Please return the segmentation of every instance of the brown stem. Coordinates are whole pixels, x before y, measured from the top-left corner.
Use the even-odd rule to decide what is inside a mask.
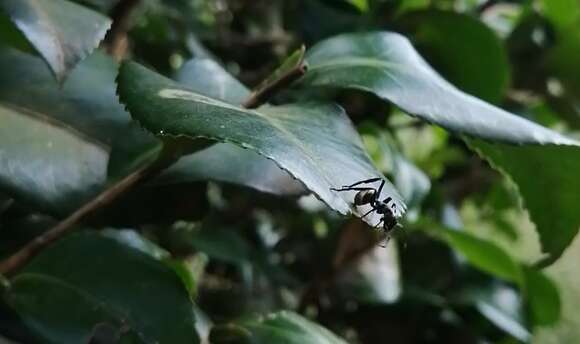
[[[307,70],[307,65],[302,58],[294,67],[286,72],[276,79],[262,87],[259,87],[251,93],[249,97],[242,103],[242,107],[249,109],[255,108],[267,102],[271,97],[297,80],[305,74]]]
[[[136,7],[140,4],[141,0],[121,0],[111,11],[110,15],[112,19],[112,24],[110,29],[108,32],[105,40],[108,53],[118,61],[122,60],[126,56],[128,49],[127,33],[130,28],[131,18],[131,14]]]
[[[165,163],[155,162],[144,166],[124,178],[105,190],[103,192],[52,228],[31,241],[14,254],[0,263],[0,274],[8,275],[16,271],[43,249],[77,227],[74,226],[82,219],[88,215],[101,208],[110,204],[126,191],[139,182],[144,180],[156,174],[164,168]]]

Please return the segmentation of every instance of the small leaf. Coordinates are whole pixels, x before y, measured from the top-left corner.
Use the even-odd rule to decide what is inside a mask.
[[[115,240],[91,233],[82,233],[65,238],[44,251],[23,269],[22,273],[13,278],[10,290],[6,295],[7,302],[19,313],[25,323],[46,342],[57,343],[85,343],[91,334],[94,327],[104,322],[123,327],[138,334],[141,341],[147,343],[198,343],[194,327],[194,318],[191,301],[178,276],[160,262],[146,254],[119,243]]]
[[[280,312],[239,321],[234,324],[214,327],[210,335],[210,342],[217,344],[226,343],[241,343],[264,344],[276,343],[297,344],[307,343],[318,344],[342,344],[346,342],[326,329],[318,325],[295,313],[287,311]]]
[[[0,10],[4,11],[45,60],[58,80],[63,81],[67,74],[78,62],[86,57],[99,43],[104,37],[111,23],[109,19],[98,13],[66,0],[37,1],[33,0],[2,0],[0,4]]]
[[[453,230],[445,230],[442,233],[446,241],[454,248],[463,254],[471,264],[484,271],[508,281],[521,285],[525,282],[520,266],[505,252],[499,247],[492,243],[472,236],[467,233]]]
[[[183,136],[192,139],[205,138],[232,143],[254,151],[272,160],[299,180],[331,208],[343,214],[353,211],[360,216],[367,207],[351,210],[354,193],[334,193],[331,188],[351,184],[358,181],[375,177],[384,178],[373,166],[363,148],[361,140],[342,109],[334,104],[310,103],[281,106],[264,106],[256,110],[247,110],[194,92],[135,63],[127,62],[120,69],[118,94],[132,114],[145,128],[159,136]],[[386,181],[383,197],[392,197],[398,209],[396,216],[401,216],[405,209],[404,203],[392,185]],[[367,219],[369,224],[376,224],[380,217],[377,213]]]
[[[466,134],[490,140],[519,144],[541,144],[580,145],[577,141],[572,140],[544,127],[495,107],[460,91],[442,78],[431,68],[415,50],[408,40],[399,34],[388,32],[375,32],[362,34],[344,34],[326,40],[316,45],[307,52],[306,59],[309,65],[309,71],[298,84],[304,87],[309,86],[359,89],[373,93],[381,98],[392,102],[407,112],[428,122],[437,124],[453,132]]]

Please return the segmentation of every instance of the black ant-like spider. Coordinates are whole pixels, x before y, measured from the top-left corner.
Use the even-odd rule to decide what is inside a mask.
[[[395,215],[396,210],[397,208],[391,197],[387,197],[381,201],[379,198],[386,181],[381,178],[373,178],[361,181],[345,186],[339,189],[333,188],[330,189],[338,192],[347,191],[358,191],[354,199],[354,205],[359,206],[368,204],[373,208],[361,217],[363,218],[373,212],[383,215],[382,216],[379,222],[375,227],[376,228],[383,224],[384,233],[389,239],[389,234],[395,226],[400,226]],[[382,181],[378,189],[371,187],[357,187],[358,185],[365,184],[371,184],[378,181]]]

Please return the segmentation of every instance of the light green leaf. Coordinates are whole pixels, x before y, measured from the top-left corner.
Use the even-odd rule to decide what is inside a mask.
[[[465,232],[443,228],[435,224],[427,222],[420,226],[427,229],[430,234],[446,242],[464,256],[470,264],[481,270],[517,285],[520,289],[528,306],[532,320],[534,325],[551,325],[559,321],[561,310],[560,295],[553,282],[540,271],[531,268],[514,260],[508,253],[493,243],[476,237]]]
[[[472,140],[467,143],[495,168],[499,170],[515,183],[518,192],[521,196],[522,205],[529,211],[530,218],[535,224],[543,250],[549,254],[545,259],[545,263],[550,263],[559,258],[562,253],[575,237],[580,227],[580,215],[577,206],[580,201],[580,182],[571,171],[580,171],[580,151],[577,147],[565,146],[500,146],[478,140]]]
[[[66,0],[39,1],[35,0],[1,0],[0,5],[0,10],[7,14],[49,65],[56,78],[60,81],[64,80],[69,71],[81,60],[85,58],[99,43],[104,37],[111,23],[109,19],[98,13]]]
[[[362,142],[342,109],[335,104],[310,103],[279,106],[264,106],[256,110],[248,110],[196,93],[137,64],[129,62],[124,64],[120,69],[118,93],[134,118],[140,122],[145,128],[159,136],[180,136],[192,139],[205,138],[232,143],[254,151],[274,161],[279,166],[301,181],[304,185],[334,210],[344,214],[351,212],[361,215],[368,207],[351,209],[354,193],[337,193],[330,189],[373,177],[384,178],[373,166],[362,146]],[[392,185],[386,182],[382,197],[392,197],[397,207],[396,216],[402,216],[406,207]],[[371,224],[377,224],[380,216],[376,214],[366,220]]]

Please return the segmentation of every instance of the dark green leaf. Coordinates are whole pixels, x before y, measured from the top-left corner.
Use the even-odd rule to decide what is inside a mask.
[[[138,334],[144,343],[197,343],[192,305],[188,295],[178,276],[160,262],[141,252],[119,243],[115,240],[90,233],[82,233],[63,239],[43,252],[24,268],[22,273],[13,279],[10,290],[6,295],[8,303],[14,307],[26,324],[46,341],[57,343],[84,343],[94,327],[103,322],[118,326],[122,325]]]
[[[240,343],[263,344],[277,343],[294,344],[301,344],[305,343],[318,344],[341,344],[346,342],[326,329],[293,312],[283,311],[280,312],[239,321],[234,324],[230,325],[214,327],[210,335],[210,342],[217,344],[226,343]]]
[[[558,322],[560,318],[561,308],[560,294],[554,283],[543,274],[535,270],[528,268],[524,268],[524,272],[526,283],[526,292],[528,297],[530,309],[534,323],[541,325],[552,325]]]
[[[169,184],[211,180],[236,184],[251,187],[259,191],[282,195],[299,195],[307,193],[303,185],[283,170],[279,168],[276,164],[251,150],[242,148],[236,145],[225,143],[218,143],[199,152],[185,156],[155,179],[154,184]]]
[[[105,306],[99,299],[57,279],[42,275],[34,274],[23,274],[14,280],[8,299],[11,304],[21,315],[27,324],[44,343],[88,343],[100,325],[107,325],[118,331],[123,331],[125,317],[110,307]]]
[[[85,200],[88,195],[94,195],[96,191],[104,182],[108,154],[106,147],[74,130],[39,113],[18,107],[0,104],[0,143],[3,148],[2,160],[0,160],[0,186],[2,190],[27,203],[37,205],[44,209],[56,214],[75,208]]]
[[[96,47],[103,38],[111,23],[109,19],[93,11],[66,0],[37,1],[33,0],[1,0],[0,9],[10,17],[18,28],[27,38],[45,60],[58,80],[62,81],[73,67]]]
[[[38,58],[10,50],[0,50],[0,65],[5,66],[0,74],[0,101],[2,121],[0,143],[5,152],[0,162],[0,187],[17,200],[23,200],[30,205],[57,215],[63,215],[77,208],[100,191],[106,180],[108,153],[115,142],[130,140],[129,130],[143,130],[130,127],[130,117],[119,103],[115,94],[114,83],[117,67],[112,60],[99,53],[94,54],[78,66],[61,88],[54,80],[45,64]]]
[[[296,195],[306,193],[306,191],[301,183],[282,170],[273,162],[250,150],[229,143],[218,143],[208,148],[184,157],[160,176],[155,182],[162,184],[205,180],[212,180],[237,184],[251,187],[261,191],[285,195]],[[203,95],[225,101],[233,105],[241,104],[251,93],[240,83],[215,62],[208,59],[195,59],[185,63],[175,78],[181,83],[188,86],[193,90]]]
[[[403,26],[410,25],[413,33],[413,41],[421,53],[423,53],[439,72],[445,76],[455,85],[462,90],[489,102],[496,103],[501,100],[509,81],[509,62],[501,41],[491,29],[478,20],[468,15],[450,12],[438,11],[419,11],[421,12],[410,13],[399,19]]]
[[[350,184],[365,179],[381,176],[373,166],[363,148],[359,137],[341,108],[333,104],[310,103],[281,106],[264,106],[257,110],[246,110],[194,92],[135,63],[125,63],[120,70],[118,93],[134,117],[146,128],[159,136],[184,136],[192,139],[205,138],[233,143],[256,152],[272,160],[299,180],[329,206],[340,213],[346,214],[350,212],[354,194],[333,192],[330,188]],[[401,216],[405,209],[404,203],[392,185],[387,182],[383,197],[391,196],[398,207],[397,216]],[[378,214],[367,221],[373,225],[379,221]],[[353,211],[360,215],[366,210],[362,207]]]
[[[351,88],[371,92],[384,99],[392,102],[409,113],[431,123],[437,124],[449,130],[491,140],[520,144],[556,144],[579,145],[579,143],[541,126],[488,104],[460,91],[440,77],[423,59],[415,50],[408,40],[399,34],[387,32],[377,32],[362,34],[345,34],[323,41],[308,51],[306,58],[310,68],[300,84],[304,86]]]

